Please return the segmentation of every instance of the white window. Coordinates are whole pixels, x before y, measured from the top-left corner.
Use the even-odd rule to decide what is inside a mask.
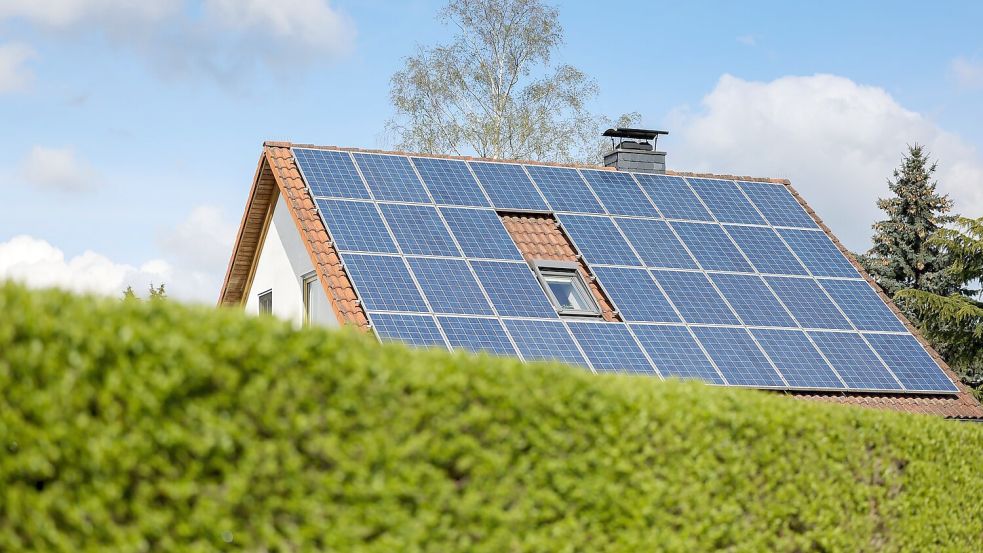
[[[330,305],[322,285],[316,273],[311,273],[303,277],[304,323],[308,325],[329,324],[332,315]]]
[[[259,294],[258,299],[258,310],[259,314],[272,314],[273,306],[273,295],[272,290],[268,290],[264,292]]]
[[[601,314],[599,306],[590,292],[578,268],[578,264],[570,262],[541,260],[533,262],[533,267],[547,295],[560,315],[597,316]]]

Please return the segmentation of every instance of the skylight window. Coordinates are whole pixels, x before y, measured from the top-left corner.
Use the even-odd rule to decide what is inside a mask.
[[[587,287],[576,263],[557,261],[535,261],[533,267],[542,286],[557,312],[562,315],[585,316],[600,316],[600,308]]]

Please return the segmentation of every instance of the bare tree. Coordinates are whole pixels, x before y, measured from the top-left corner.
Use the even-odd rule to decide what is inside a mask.
[[[421,48],[417,54],[406,59],[404,68],[392,75],[390,95],[397,114],[386,126],[398,137],[398,148],[425,153],[476,154],[483,157],[548,161],[597,163],[597,136],[605,120],[590,113],[585,104],[596,97],[598,89],[593,80],[571,65],[552,65],[551,56],[564,40],[557,9],[538,0],[452,0],[439,14],[442,22],[455,26],[457,33],[450,44]]]

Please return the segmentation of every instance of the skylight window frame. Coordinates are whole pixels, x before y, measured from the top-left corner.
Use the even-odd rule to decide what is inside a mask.
[[[583,318],[601,318],[602,312],[599,303],[587,284],[580,270],[579,263],[554,260],[534,260],[529,263],[536,277],[551,303],[560,316],[565,316]],[[553,292],[547,280],[551,277],[567,278],[575,290],[576,295],[591,309],[565,308]]]

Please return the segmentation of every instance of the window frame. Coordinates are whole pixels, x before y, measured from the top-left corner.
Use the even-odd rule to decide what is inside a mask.
[[[258,302],[257,306],[258,314],[263,315],[273,315],[273,292],[272,288],[258,294]],[[267,305],[269,309],[266,309]]]
[[[316,272],[312,271],[301,276],[302,295],[303,307],[303,322],[304,326],[311,326],[311,296],[310,289],[311,285],[315,283],[320,284],[319,278]]]
[[[583,317],[601,317],[602,313],[599,303],[585,280],[579,264],[575,262],[552,260],[532,260],[530,264],[540,284],[557,313],[562,316]],[[565,308],[553,292],[548,282],[549,277],[569,278],[577,293],[593,309],[575,309]]]

